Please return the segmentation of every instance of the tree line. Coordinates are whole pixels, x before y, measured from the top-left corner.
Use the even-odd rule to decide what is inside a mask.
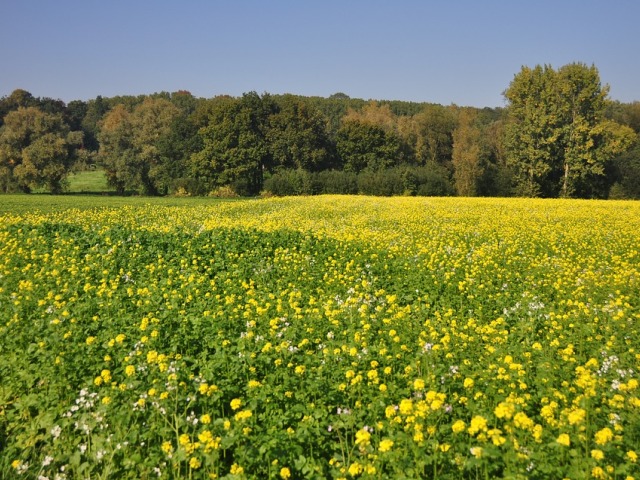
[[[622,103],[608,99],[608,87],[602,85],[596,67],[575,63],[555,69],[549,66],[522,67],[505,91],[505,108],[480,108],[412,102],[353,99],[340,92],[327,98],[248,92],[239,97],[197,98],[185,91],[64,102],[48,98],[39,98],[22,89],[0,99],[0,192],[27,192],[44,187],[55,193],[63,192],[68,173],[93,166],[104,170],[109,184],[120,193],[152,195],[288,195],[334,193],[393,195],[530,196],[596,198],[640,198],[640,102]]]

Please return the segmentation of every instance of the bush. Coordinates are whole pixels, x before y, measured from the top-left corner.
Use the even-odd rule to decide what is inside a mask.
[[[275,173],[265,180],[264,185],[264,191],[269,192],[274,195],[279,196],[307,195],[314,193],[312,187],[311,174],[304,170],[299,169],[295,170],[282,170]]]
[[[334,170],[325,170],[314,175],[317,189],[317,193],[330,194],[358,194],[358,183],[356,173]]]
[[[361,172],[358,176],[358,184],[359,192],[366,195],[385,196],[402,195],[405,191],[405,184],[402,173],[399,169],[395,168],[374,172]]]

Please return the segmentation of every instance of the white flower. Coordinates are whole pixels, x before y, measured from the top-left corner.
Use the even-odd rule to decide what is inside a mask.
[[[50,432],[54,439],[57,439],[60,435],[62,430],[60,426],[59,425],[55,425],[50,431]]]

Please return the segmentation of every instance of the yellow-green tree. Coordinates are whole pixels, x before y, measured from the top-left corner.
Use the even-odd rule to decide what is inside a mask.
[[[17,189],[27,192],[34,188],[46,187],[53,193],[61,193],[63,186],[63,182],[70,170],[75,158],[75,150],[82,144],[82,132],[71,132],[61,115],[46,113],[35,107],[21,107],[8,113],[4,118],[4,124],[0,132],[0,183],[4,192]]]
[[[515,172],[519,194],[527,196],[585,196],[591,183],[599,176],[604,176],[606,164],[616,155],[625,151],[633,142],[635,135],[631,129],[606,119],[604,115],[608,102],[608,87],[601,85],[598,70],[580,63],[573,63],[556,70],[549,66],[523,67],[505,92],[505,96],[509,102],[510,121],[506,130],[507,159]]]
[[[484,168],[481,149],[481,131],[475,124],[477,113],[473,110],[469,108],[460,110],[458,121],[458,126],[453,133],[453,142],[452,161],[454,169],[454,180],[457,193],[461,196],[476,196],[478,193],[478,186],[481,178],[484,172]]]
[[[117,105],[106,114],[101,124],[98,139],[100,143],[99,158],[104,167],[109,183],[119,191],[133,190],[152,195],[158,195],[164,181],[162,156],[158,145],[170,133],[173,120],[180,115],[179,109],[166,99],[148,97],[131,112],[122,104]]]

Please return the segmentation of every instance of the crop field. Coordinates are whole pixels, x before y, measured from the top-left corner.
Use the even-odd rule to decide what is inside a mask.
[[[640,203],[616,201],[431,198],[386,198],[329,196],[235,201],[160,200],[15,196],[0,198],[0,477],[37,479],[382,478],[553,478],[640,479]]]

